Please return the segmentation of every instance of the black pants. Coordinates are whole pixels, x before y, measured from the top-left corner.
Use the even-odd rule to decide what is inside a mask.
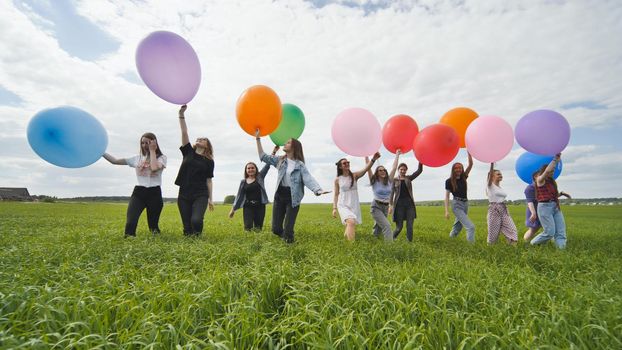
[[[397,238],[401,231],[402,230],[404,221],[406,221],[406,232],[408,241],[412,242],[413,236],[413,223],[416,216],[416,211],[415,207],[411,204],[400,204],[399,201],[395,208],[394,216],[394,220],[396,224],[396,227],[393,234],[394,239]]]
[[[247,202],[243,207],[243,211],[244,229],[247,231],[253,230],[260,231],[263,229],[263,224],[265,216],[265,211],[266,205],[261,203],[252,204]]]
[[[275,194],[273,207],[272,228],[273,233],[283,238],[286,243],[294,243],[294,227],[296,219],[300,206],[292,207],[291,194],[291,189],[288,187],[279,186]]]
[[[199,235],[202,233],[204,216],[208,205],[208,199],[209,197],[207,193],[191,193],[193,194],[183,193],[180,188],[177,202],[183,225],[183,229],[184,235]]]
[[[160,186],[153,187],[135,186],[128,205],[126,217],[125,234],[127,236],[135,236],[138,222],[141,214],[146,207],[147,211],[147,217],[149,230],[154,233],[158,233],[160,232],[158,224],[160,215],[163,208],[163,200]]]

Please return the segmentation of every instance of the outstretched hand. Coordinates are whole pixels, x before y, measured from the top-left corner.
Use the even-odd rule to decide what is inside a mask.
[[[260,130],[261,129],[257,128],[255,134],[255,138],[258,139],[260,138]]]
[[[325,194],[331,193],[331,191],[318,191],[320,192],[316,192],[315,195],[318,196]]]
[[[183,115],[187,108],[187,105],[185,104],[181,106],[179,112],[180,115]]]
[[[150,151],[154,151],[154,153],[157,149],[157,141],[155,140],[150,140],[149,143],[149,149]]]

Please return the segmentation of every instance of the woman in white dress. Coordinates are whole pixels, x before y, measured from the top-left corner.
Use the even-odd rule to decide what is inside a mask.
[[[334,182],[334,186],[335,190],[334,195],[332,216],[336,218],[337,211],[338,211],[342,222],[345,226],[344,236],[352,242],[355,238],[355,226],[362,223],[361,211],[358,197],[357,182],[372,166],[376,160],[380,157],[380,153],[376,152],[373,156],[371,160],[367,163],[365,168],[357,172],[350,171],[350,163],[347,159],[343,158],[336,162],[337,170],[337,177]]]

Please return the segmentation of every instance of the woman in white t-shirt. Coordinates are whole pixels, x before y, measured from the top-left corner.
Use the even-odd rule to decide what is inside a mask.
[[[146,207],[149,230],[154,234],[161,233],[158,224],[163,205],[161,187],[161,174],[166,165],[167,158],[162,153],[157,142],[156,136],[149,132],[142,135],[140,139],[140,153],[136,156],[129,158],[115,158],[108,153],[104,153],[103,157],[111,163],[118,165],[128,165],[135,168],[138,184],[133,191],[128,205],[125,229],[125,237],[135,237],[138,221],[142,212]]]
[[[510,215],[505,202],[507,194],[499,185],[503,178],[500,171],[494,169],[494,163],[491,163],[486,191],[489,201],[489,205],[487,217],[488,231],[488,236],[487,241],[490,245],[497,242],[500,233],[503,233],[508,243],[513,245],[516,244],[518,238],[517,233],[517,229]]]

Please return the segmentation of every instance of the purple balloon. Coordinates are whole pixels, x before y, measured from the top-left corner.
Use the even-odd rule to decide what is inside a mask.
[[[541,155],[554,155],[562,152],[568,144],[570,139],[570,126],[567,120],[560,114],[551,110],[537,110],[524,115],[518,122],[515,129],[515,134],[516,140],[521,147],[530,152]]]
[[[136,64],[140,77],[150,90],[159,97],[171,103],[182,105],[191,101],[198,91],[201,80],[201,67],[196,53],[188,42],[180,36],[174,33],[166,31],[157,31],[150,34],[139,43],[136,53]]]

